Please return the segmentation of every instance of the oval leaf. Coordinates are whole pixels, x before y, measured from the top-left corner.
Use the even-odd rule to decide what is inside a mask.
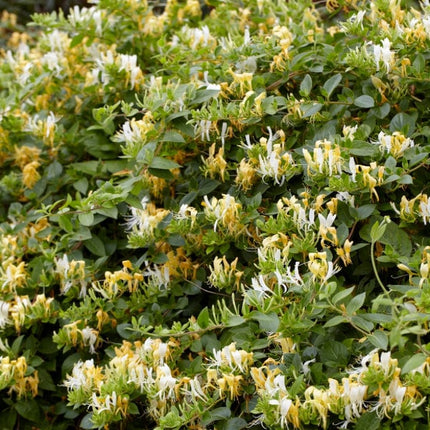
[[[374,100],[371,96],[365,95],[364,95],[357,97],[354,101],[354,105],[355,105],[362,108],[370,108],[374,107]]]

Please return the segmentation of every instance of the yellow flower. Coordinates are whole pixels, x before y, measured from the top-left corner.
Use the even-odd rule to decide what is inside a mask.
[[[351,249],[353,242],[346,239],[342,248],[336,248],[336,252],[337,254],[342,260],[345,266],[352,263],[351,257],[350,255]]]
[[[224,158],[224,147],[220,148],[215,156],[215,148],[216,144],[214,142],[209,149],[209,153],[207,157],[202,157],[203,165],[204,165],[203,169],[205,176],[209,175],[211,178],[215,178],[215,176],[219,175],[223,183],[225,180],[225,171],[227,166],[227,162]]]
[[[12,264],[13,259],[9,259],[4,261],[0,270],[0,282],[4,282],[0,285],[0,289],[4,291],[13,292],[18,288],[22,287],[26,284],[27,273],[25,269],[25,262],[21,262],[17,264]]]
[[[41,177],[37,170],[37,169],[40,165],[41,164],[37,161],[32,161],[25,165],[22,170],[23,178],[23,183],[27,188],[32,189]]]
[[[230,395],[230,399],[232,400],[238,396],[239,396],[241,388],[240,384],[244,376],[240,375],[228,374],[224,374],[222,378],[218,379],[217,382],[219,388],[220,396],[223,397],[227,391]]]
[[[242,159],[237,169],[237,175],[235,180],[236,184],[240,186],[244,191],[250,190],[255,183],[256,183],[258,178],[256,169],[252,164],[244,159]]]
[[[14,158],[15,164],[19,166],[22,169],[28,164],[32,162],[36,162],[39,160],[39,156],[41,151],[39,148],[25,145],[21,146],[15,146],[15,151]]]
[[[238,95],[240,97],[244,97],[245,95],[248,91],[252,91],[252,82],[253,74],[249,72],[240,73],[236,73],[232,70],[230,69],[229,71],[233,77],[233,81],[231,85],[230,84],[230,89],[234,89],[239,88]]]
[[[336,266],[334,266],[332,261],[327,261],[327,254],[324,252],[320,252],[316,253],[310,253],[309,258],[308,267],[313,275],[313,281],[319,280],[323,284],[325,283],[341,269]]]

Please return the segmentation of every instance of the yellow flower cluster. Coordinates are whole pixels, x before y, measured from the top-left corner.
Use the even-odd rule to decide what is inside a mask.
[[[28,368],[28,365],[25,357],[21,356],[16,359],[11,360],[8,356],[4,357],[0,357],[0,390],[9,387],[9,394],[16,393],[18,400],[30,394],[34,397],[38,394],[38,388],[39,380],[37,371],[33,371],[32,375],[26,376]]]

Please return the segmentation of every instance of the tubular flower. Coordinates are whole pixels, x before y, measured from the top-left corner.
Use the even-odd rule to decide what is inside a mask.
[[[307,171],[309,176],[321,174],[331,176],[335,174],[341,174],[342,168],[341,170],[342,158],[339,145],[333,143],[327,140],[319,140],[315,142],[315,145],[312,156],[307,149],[303,149],[303,153],[307,166]]]
[[[217,231],[218,225],[225,228],[230,235],[237,235],[241,233],[244,228],[240,222],[240,212],[242,205],[236,202],[235,198],[228,194],[224,194],[222,198],[218,199],[213,197],[210,202],[206,195],[202,204],[204,207],[204,212],[206,216],[210,221],[214,221],[214,231]]]
[[[340,267],[334,266],[332,261],[327,261],[327,254],[324,252],[317,253],[310,253],[309,256],[308,268],[313,275],[313,281],[319,281],[324,284],[333,276],[340,271]]]
[[[226,172],[227,163],[224,157],[224,149],[225,148],[221,147],[215,156],[215,142],[209,149],[209,154],[207,158],[202,157],[203,162],[204,166],[203,169],[206,176],[208,175],[212,178],[219,176],[224,183]]]
[[[391,135],[388,135],[381,131],[378,135],[378,140],[375,144],[379,144],[381,151],[385,152],[392,155],[396,159],[402,156],[405,151],[410,148],[414,147],[414,142],[411,138],[406,138],[403,134],[399,132],[395,132]]]
[[[40,163],[37,161],[32,161],[24,166],[22,170],[23,178],[23,183],[28,189],[32,189],[34,186],[39,180],[41,176],[37,170],[38,167],[40,167]]]
[[[215,257],[213,265],[210,268],[211,273],[209,277],[209,282],[214,286],[220,289],[225,289],[231,287],[235,287],[238,291],[243,272],[237,270],[236,268],[238,261],[238,257],[230,263],[226,260],[225,256],[222,258]]]

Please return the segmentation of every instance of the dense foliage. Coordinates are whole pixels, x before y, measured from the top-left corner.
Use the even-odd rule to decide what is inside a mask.
[[[97,428],[144,429],[214,428],[218,429],[283,428],[427,429],[429,425],[430,363],[430,235],[429,166],[430,106],[425,96],[429,88],[430,5],[389,1],[331,0],[323,4],[305,0],[207,1],[203,11],[198,0],[168,0],[164,5],[143,0],[93,0],[92,7],[72,10],[70,14],[35,15],[31,32],[15,32],[13,15],[2,14],[1,33],[10,36],[0,62],[0,428],[39,429]]]

